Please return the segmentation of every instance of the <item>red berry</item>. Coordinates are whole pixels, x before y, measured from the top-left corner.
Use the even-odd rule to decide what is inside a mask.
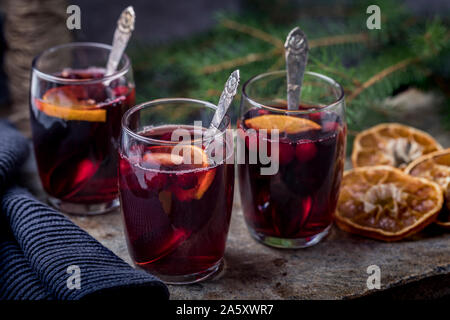
[[[127,174],[130,169],[130,164],[129,160],[126,160],[122,158],[120,158],[119,163],[119,170],[120,174]]]
[[[269,146],[268,144],[268,148],[272,148],[270,147],[273,146],[274,150],[274,152],[278,152],[279,163],[282,165],[285,165],[289,163],[294,158],[295,154],[295,146],[294,146],[289,143],[280,141],[281,142],[271,142]],[[272,156],[271,149],[269,149],[269,150],[268,154]]]
[[[308,139],[302,139],[297,143],[296,150],[296,156],[299,162],[306,162],[312,160],[315,156],[317,152],[317,148],[313,141]]]
[[[113,89],[116,97],[124,96],[130,91],[129,87],[125,86],[118,86]]]
[[[323,130],[328,132],[332,132],[340,130],[339,129],[339,123],[335,122],[325,122],[327,123],[323,124]]]
[[[295,146],[290,143],[280,143],[280,154],[279,156],[280,160],[280,164],[288,164],[294,158],[295,154]]]
[[[321,120],[322,114],[321,112],[316,112],[314,113],[310,113],[309,116],[310,120],[312,120],[319,123],[319,125]]]
[[[176,175],[176,181],[174,181],[174,184],[185,190],[191,189],[196,187],[198,182],[198,181],[196,173],[181,173]]]
[[[162,140],[167,141],[171,141],[172,137],[172,132],[169,132],[162,134],[160,138]]]
[[[258,148],[258,133],[256,132],[248,131],[244,134],[243,139],[245,139],[245,143],[248,149],[252,152],[257,152]]]
[[[167,175],[163,173],[159,173],[155,171],[146,171],[145,173],[145,177],[146,183],[148,187],[151,191],[158,191],[162,189],[166,186],[167,180]]]

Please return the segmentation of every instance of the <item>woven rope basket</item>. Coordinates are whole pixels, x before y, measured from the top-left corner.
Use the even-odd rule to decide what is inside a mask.
[[[32,59],[40,52],[53,46],[71,41],[71,35],[66,26],[67,13],[66,15],[67,2],[63,0],[3,0],[2,9],[5,13],[5,38],[8,46],[5,57],[5,70],[8,77],[9,88],[12,102],[10,114],[10,120],[16,123],[24,132],[29,132],[28,120],[29,116],[28,108],[30,73]]]

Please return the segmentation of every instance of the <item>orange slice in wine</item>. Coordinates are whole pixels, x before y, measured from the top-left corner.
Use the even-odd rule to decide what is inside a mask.
[[[42,100],[38,99],[35,100],[37,108],[44,113],[50,116],[55,117],[69,121],[73,120],[95,122],[106,122],[106,109],[100,109],[94,100],[87,98],[85,90],[80,86],[71,85],[69,86],[64,86],[50,89],[43,96]]]
[[[341,189],[335,216],[337,225],[345,231],[371,238],[387,241],[397,241],[416,233],[435,221],[443,204],[443,195],[440,185],[426,179],[411,176],[398,169],[388,166],[371,166],[352,169],[344,173]]]
[[[283,132],[287,134],[295,134],[311,130],[316,130],[321,129],[321,126],[315,122],[311,120],[292,116],[282,115],[269,114],[265,115],[259,116],[245,120],[245,125],[250,128],[257,130],[264,129],[269,133],[273,130],[279,130],[280,133]]]
[[[174,169],[174,172],[178,178],[173,181],[172,190],[180,201],[186,201],[194,199],[199,200],[209,188],[215,177],[215,168],[208,168],[208,157],[205,151],[201,147],[190,145],[180,145],[175,147],[165,146],[157,146],[150,148],[151,152],[147,152],[143,157],[144,161],[151,165],[160,166],[174,167],[182,165],[190,169],[178,172]],[[187,187],[181,183],[184,178],[191,178],[197,183]]]

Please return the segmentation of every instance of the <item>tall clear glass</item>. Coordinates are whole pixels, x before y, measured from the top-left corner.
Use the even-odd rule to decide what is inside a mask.
[[[32,67],[30,102],[31,123],[35,155],[42,184],[52,205],[64,212],[78,214],[96,214],[105,212],[118,207],[117,167],[118,163],[117,150],[121,118],[125,111],[135,103],[135,89],[130,61],[125,53],[119,64],[117,71],[110,75],[104,75],[111,46],[97,43],[69,43],[45,50],[33,60]]]
[[[123,216],[129,251],[136,266],[157,275],[165,282],[175,284],[193,283],[207,278],[221,269],[231,215],[234,185],[233,138],[229,129],[231,120],[226,116],[220,129],[212,136],[204,135],[205,127],[209,126],[216,108],[213,104],[198,100],[179,98],[154,100],[132,108],[123,116],[120,150],[119,185]]]
[[[345,155],[346,133],[344,94],[342,87],[332,79],[320,74],[310,72],[305,74],[301,95],[300,105],[294,110],[287,110],[286,93],[286,71],[276,71],[255,76],[243,85],[240,115],[238,122],[238,150],[243,150],[243,155],[238,154],[238,174],[241,199],[245,220],[251,235],[259,241],[270,246],[285,248],[298,248],[310,246],[319,242],[329,232],[337,202],[344,165]]]

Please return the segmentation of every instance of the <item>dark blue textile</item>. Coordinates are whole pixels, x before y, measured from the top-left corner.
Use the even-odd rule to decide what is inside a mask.
[[[2,193],[0,199],[0,299],[28,300],[47,299],[70,300],[94,298],[100,299],[104,298],[143,299],[150,301],[154,299],[167,299],[169,295],[167,288],[161,281],[143,271],[134,269],[60,213],[35,199],[25,190],[15,186],[9,187],[15,173],[27,155],[27,140],[5,122],[0,121],[0,189]],[[80,284],[79,289],[73,287],[73,266],[80,271]]]
[[[28,140],[20,134],[14,127],[4,120],[0,120],[0,192],[2,192],[6,186],[14,176],[17,170],[25,160],[28,154]]]

